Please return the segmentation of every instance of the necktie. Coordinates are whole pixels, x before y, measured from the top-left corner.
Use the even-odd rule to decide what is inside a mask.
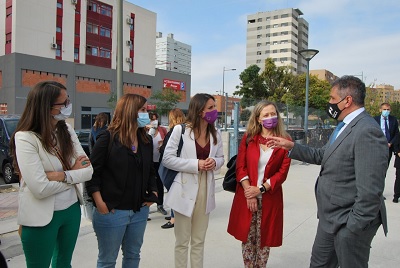
[[[330,144],[331,144],[335,141],[337,137],[339,132],[341,129],[345,124],[342,120],[337,126],[332,135],[332,140],[331,138]]]
[[[390,140],[390,133],[388,127],[387,121],[387,117],[384,117],[385,131],[385,135],[387,139],[388,143]]]

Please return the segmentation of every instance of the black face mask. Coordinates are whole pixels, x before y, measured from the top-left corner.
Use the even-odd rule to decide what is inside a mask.
[[[345,108],[342,110],[339,109],[338,104],[344,100],[347,96],[345,97],[337,103],[333,104],[329,103],[328,102],[326,110],[328,115],[332,118],[335,119],[337,119],[341,113]]]

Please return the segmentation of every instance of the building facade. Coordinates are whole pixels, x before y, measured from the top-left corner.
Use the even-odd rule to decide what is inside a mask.
[[[3,113],[22,113],[26,102],[27,93],[37,82],[45,80],[56,80],[67,87],[73,106],[73,117],[70,121],[77,129],[91,127],[94,116],[100,112],[113,112],[109,102],[116,93],[117,41],[117,10],[118,0],[105,0],[101,1],[89,0],[32,0],[28,1],[0,0],[0,14],[6,14],[5,18],[0,20],[0,45],[0,63],[0,103]],[[154,92],[162,90],[166,84],[178,84],[177,91],[181,96],[181,101],[177,106],[183,109],[187,107],[190,99],[190,75],[155,69],[156,45],[156,14],[128,2],[123,2],[123,38],[124,42],[123,87],[124,93],[135,93],[150,98]]]
[[[170,32],[167,36],[163,36],[161,32],[157,32],[156,37],[156,68],[191,75],[191,46],[184,43],[178,41],[174,39],[174,35]]]
[[[331,72],[325,69],[321,69],[319,70],[310,70],[310,75],[314,75],[318,77],[318,79],[329,82],[331,85],[337,79],[339,78]]]
[[[303,13],[298,9],[290,8],[265,12],[260,12],[253,14],[247,16],[247,31],[246,54],[246,67],[255,64],[264,70],[266,58],[272,58],[277,66],[289,66],[294,73],[301,73],[306,72],[306,62],[297,51],[308,48],[308,22],[302,17]]]

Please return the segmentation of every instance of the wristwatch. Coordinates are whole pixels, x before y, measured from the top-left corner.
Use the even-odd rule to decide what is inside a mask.
[[[260,185],[259,187],[260,191],[262,194],[266,192],[266,189],[264,185]]]

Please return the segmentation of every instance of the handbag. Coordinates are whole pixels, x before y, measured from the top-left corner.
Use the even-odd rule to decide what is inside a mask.
[[[227,166],[228,169],[224,177],[224,179],[222,185],[224,190],[226,191],[235,193],[236,191],[237,182],[236,177],[236,163],[237,155],[234,155],[228,162],[226,166]],[[246,139],[246,141],[246,148],[247,150],[247,145],[248,143]]]
[[[224,179],[222,185],[224,190],[227,191],[235,193],[236,191],[237,182],[236,177],[236,161],[237,155],[236,155],[232,157],[227,164],[228,169],[224,177]]]
[[[161,160],[159,167],[158,172],[162,182],[166,189],[169,190],[175,178],[178,173],[179,172],[168,168],[163,165],[162,161]],[[180,141],[178,147],[177,153],[177,157],[180,157],[181,152],[183,145],[183,140],[182,136],[185,132],[185,124],[181,124],[182,128],[182,131]]]

